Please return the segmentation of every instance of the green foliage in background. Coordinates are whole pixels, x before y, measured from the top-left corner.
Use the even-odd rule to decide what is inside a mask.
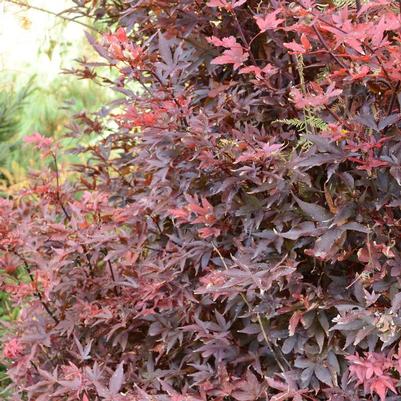
[[[33,93],[33,82],[34,78],[32,77],[28,82],[18,89],[13,86],[4,89],[0,87],[0,141],[4,142],[11,139],[11,138],[18,130],[22,112],[29,96]],[[7,155],[1,154],[0,157],[4,158]]]
[[[12,153],[15,151],[15,144],[22,125],[24,110],[27,105],[29,97],[34,93],[34,77],[32,77],[25,83],[19,87],[15,82],[15,77],[11,76],[6,77],[2,76],[0,82],[0,175],[0,182],[3,182],[4,180],[13,181],[11,169],[7,169],[7,165],[11,158]]]
[[[24,146],[23,137],[37,131],[45,136],[60,138],[65,131],[69,121],[75,113],[82,110],[93,111],[106,101],[107,93],[93,83],[86,81],[77,81],[74,77],[67,75],[60,75],[47,86],[40,86],[39,78],[33,77],[21,85],[9,84],[15,81],[14,77],[5,75],[0,81],[0,190],[23,183],[30,168],[39,167],[40,159],[36,153]]]

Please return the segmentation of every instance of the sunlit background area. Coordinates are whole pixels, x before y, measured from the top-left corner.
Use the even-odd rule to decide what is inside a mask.
[[[78,24],[69,22],[49,13],[52,12],[56,14],[73,6],[73,2],[62,0],[37,0],[28,2],[31,5],[49,12],[26,8],[6,1],[0,2],[0,66],[1,70],[25,75],[35,73],[41,78],[41,83],[48,83],[58,75],[61,68],[70,66],[74,59],[79,55],[80,46],[72,46],[78,42],[83,42],[84,27]]]
[[[6,188],[24,185],[29,170],[39,163],[40,159],[34,154],[28,154],[23,142],[23,136],[37,132],[50,137],[59,137],[65,132],[68,122],[76,112],[84,110],[96,110],[103,100],[105,95],[100,88],[85,81],[81,81],[72,75],[64,74],[63,71],[78,67],[77,59],[94,56],[85,36],[86,27],[69,19],[64,12],[74,6],[73,2],[65,0],[0,0],[0,192]]]

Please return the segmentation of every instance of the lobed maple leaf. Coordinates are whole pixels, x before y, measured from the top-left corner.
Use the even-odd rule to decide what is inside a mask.
[[[215,46],[219,46],[223,47],[230,48],[237,46],[240,46],[237,42],[235,37],[234,36],[224,37],[221,39],[215,36],[212,36],[207,38],[207,41]]]
[[[375,158],[372,151],[368,151],[368,156],[366,159],[362,159],[355,157],[349,157],[348,160],[352,161],[358,164],[357,169],[359,170],[363,170],[367,171],[371,173],[373,169],[382,167],[386,167],[389,166],[389,162]]]
[[[357,355],[350,355],[345,358],[351,362],[351,364],[349,368],[350,376],[357,379],[357,384],[363,384],[365,389],[369,390],[371,394],[375,393],[379,395],[381,401],[385,401],[388,390],[390,390],[397,394],[395,387],[397,381],[392,377],[391,377],[389,372],[394,366],[393,360],[384,354],[380,353],[367,352],[364,357]]]
[[[262,79],[265,75],[265,77],[269,77],[277,73],[278,69],[271,64],[268,63],[265,67],[261,68],[257,66],[254,65],[241,68],[239,71],[240,74],[249,74],[251,73],[255,75],[257,79]]]
[[[223,52],[222,56],[219,56],[215,58],[211,61],[211,63],[216,65],[233,64],[234,69],[237,69],[248,59],[249,53],[243,51],[242,47],[237,47],[229,49],[228,49]]]
[[[231,11],[236,8],[246,3],[247,0],[235,0],[231,2],[224,0],[208,0],[210,1],[206,4],[210,7],[218,7],[225,8],[227,11]]]
[[[356,26],[352,24],[347,20],[342,20],[339,16],[338,21],[338,26],[324,25],[323,24],[319,26],[319,29],[324,30],[330,32],[334,35],[335,41],[334,49],[338,48],[341,45],[348,45],[352,49],[363,55],[365,54],[363,47],[363,43],[367,36],[368,28],[366,25],[360,24]]]
[[[189,221],[190,213],[186,208],[180,209],[176,208],[178,209],[169,209],[169,213],[173,216],[172,217],[183,223],[185,223]]]
[[[277,15],[282,11],[279,9],[274,11],[263,16],[255,16],[254,18],[261,32],[265,32],[266,30],[270,30],[275,29],[285,21],[285,19],[281,19],[277,18]]]
[[[314,94],[303,94],[299,89],[295,88],[291,88],[291,95],[295,104],[298,109],[303,109],[307,107],[314,107],[312,108],[321,107],[327,105],[331,102],[333,98],[338,96],[342,93],[342,89],[334,89],[334,83],[331,83],[324,93]]]
[[[301,44],[298,43],[294,41],[291,42],[283,43],[283,46],[288,49],[291,50],[290,54],[304,54],[309,51],[312,47],[311,44],[307,38],[306,35],[302,34],[301,37]]]
[[[214,58],[211,62],[211,64],[220,65],[229,64],[233,64],[234,68],[235,69],[239,68],[249,57],[249,53],[244,51],[243,47],[239,44],[233,36],[227,37],[220,39],[214,36],[207,38],[208,42],[213,44],[213,45],[226,48],[221,56]]]
[[[397,381],[393,378],[389,377],[391,376],[382,375],[368,382],[367,385],[371,394],[375,393],[379,395],[381,401],[386,401],[386,398],[388,390],[390,390],[397,394],[397,391],[394,386],[395,385]]]
[[[369,32],[371,39],[372,45],[376,48],[384,46],[390,43],[384,39],[384,33],[387,31],[396,31],[401,27],[401,23],[399,18],[393,14],[388,13],[388,14],[382,16],[377,24],[373,23],[371,28]]]

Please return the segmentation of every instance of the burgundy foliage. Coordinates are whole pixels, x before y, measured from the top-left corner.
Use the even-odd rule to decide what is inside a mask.
[[[141,1],[77,1],[77,11],[104,20],[113,28],[102,37],[87,36],[102,59],[85,63],[74,73],[113,88],[120,97],[95,115],[81,113],[71,127],[71,136],[98,138],[77,150],[87,156],[87,165],[78,166],[67,183],[61,182],[56,145],[37,134],[27,139],[49,159],[49,171],[34,178],[30,189],[0,204],[1,285],[21,308],[21,317],[3,350],[15,388],[14,400],[203,401],[396,400],[401,392],[401,315],[401,134],[400,129],[401,23],[399,6],[385,0],[375,0],[344,7],[299,0],[294,2],[247,0],[145,0]],[[111,67],[118,79],[103,78],[101,67]]]

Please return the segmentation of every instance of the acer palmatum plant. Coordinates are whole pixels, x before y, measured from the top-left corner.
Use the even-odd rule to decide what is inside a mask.
[[[71,134],[89,145],[80,148],[88,163],[78,166],[67,181],[61,179],[57,145],[36,134],[27,141],[40,148],[49,162],[48,172],[32,177],[31,188],[0,204],[2,286],[22,311],[4,349],[16,400],[133,400],[137,401],[266,400],[396,400],[400,392],[399,354],[401,294],[400,219],[401,166],[400,103],[401,60],[399,7],[381,0],[340,7],[337,3],[318,4],[308,0],[294,2],[154,0],[137,2],[78,2],[75,11],[110,23],[110,31],[100,38],[88,37],[103,61],[84,61],[76,75],[108,85],[120,94],[117,100],[94,115],[81,113],[71,125]],[[114,74],[101,76],[108,66]]]

